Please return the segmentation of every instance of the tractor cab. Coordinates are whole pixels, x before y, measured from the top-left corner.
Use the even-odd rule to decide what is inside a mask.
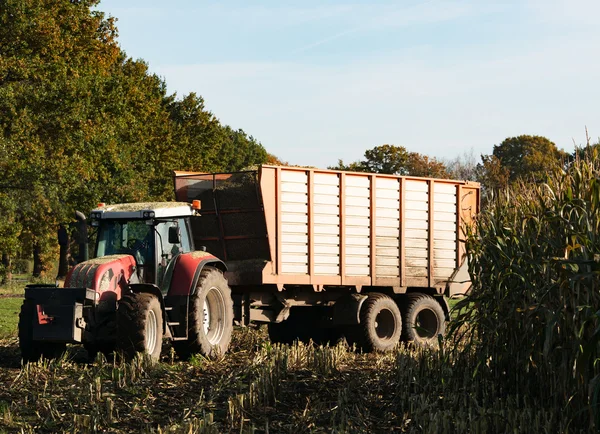
[[[164,202],[162,203],[137,203],[110,205],[102,205],[92,211],[91,216],[91,225],[98,228],[94,257],[98,258],[114,255],[130,255],[134,258],[136,265],[136,273],[132,276],[132,280],[142,283],[154,284],[160,287],[166,270],[171,260],[179,254],[193,251],[193,241],[190,235],[190,218],[195,211],[188,203]]]

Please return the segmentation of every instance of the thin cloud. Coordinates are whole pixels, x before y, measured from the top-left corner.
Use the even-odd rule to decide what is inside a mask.
[[[294,50],[289,54],[298,54],[334,41],[348,35],[363,31],[369,31],[393,27],[401,27],[410,25],[429,24],[457,19],[467,16],[491,12],[499,7],[492,5],[488,5],[475,7],[471,2],[446,2],[439,4],[441,0],[426,0],[399,7],[385,7],[373,17],[365,19],[362,24],[321,39]],[[356,12],[364,16],[368,16],[374,8],[370,6]]]

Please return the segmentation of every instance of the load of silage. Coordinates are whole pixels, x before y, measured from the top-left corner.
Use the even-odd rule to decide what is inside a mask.
[[[201,181],[196,188],[191,188],[189,200],[200,199],[202,216],[192,219],[192,228],[196,246],[206,246],[208,251],[223,259],[230,260],[269,260],[268,244],[264,214],[257,171],[251,171],[229,174],[201,175],[197,178]]]
[[[457,335],[469,329],[468,346],[480,361],[475,375],[483,376],[498,384],[502,393],[539,403],[540,407],[562,411],[574,430],[587,426],[600,428],[600,369],[597,362],[600,358],[600,294],[599,290],[600,264],[600,163],[595,152],[572,163],[566,170],[549,174],[546,183],[521,183],[516,187],[498,194],[490,201],[477,222],[477,233],[469,234],[468,249],[473,285],[472,294],[463,304],[463,310],[451,330]]]

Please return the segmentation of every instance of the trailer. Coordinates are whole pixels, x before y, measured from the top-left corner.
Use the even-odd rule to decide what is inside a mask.
[[[263,165],[254,170],[235,173],[208,173],[174,172],[174,184],[177,200],[186,202],[199,201],[199,215],[190,220],[195,245],[222,259],[227,266],[225,276],[232,290],[236,320],[240,323],[261,322],[268,323],[270,337],[276,342],[291,342],[296,339],[320,342],[335,340],[342,336],[366,351],[390,349],[402,338],[421,344],[433,342],[443,331],[450,312],[445,298],[467,293],[470,286],[465,248],[465,226],[471,224],[479,210],[480,186],[475,182]]]

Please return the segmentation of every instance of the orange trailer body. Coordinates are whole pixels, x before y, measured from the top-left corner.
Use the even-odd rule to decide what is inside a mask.
[[[473,182],[303,168],[262,165],[255,171],[213,174],[186,172],[175,172],[174,181],[177,201],[201,200],[201,214],[192,225],[196,247],[205,246],[210,253],[225,260],[228,267],[227,277],[231,286],[275,285],[280,291],[286,286],[311,285],[316,292],[328,287],[354,287],[358,292],[364,287],[391,287],[394,293],[403,293],[409,287],[434,288],[437,293],[449,295],[466,292],[470,283],[465,280],[465,263],[464,226],[470,224],[479,210],[480,185]]]

